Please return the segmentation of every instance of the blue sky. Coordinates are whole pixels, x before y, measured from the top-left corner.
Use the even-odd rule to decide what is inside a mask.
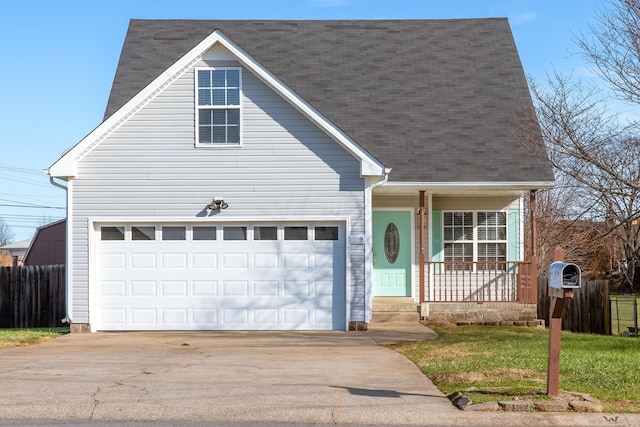
[[[64,150],[76,143],[101,122],[120,51],[130,19],[194,18],[193,19],[417,19],[508,17],[526,73],[541,81],[552,67],[575,76],[589,75],[573,41],[574,34],[587,30],[588,23],[593,22],[594,12],[603,6],[602,0],[238,0],[228,2],[205,0],[118,0],[100,1],[78,0],[3,1],[0,30],[2,65],[0,70],[0,216],[15,234],[15,242],[31,237],[36,227],[52,220],[64,217],[64,191],[50,185],[47,177],[42,171],[58,159]]]

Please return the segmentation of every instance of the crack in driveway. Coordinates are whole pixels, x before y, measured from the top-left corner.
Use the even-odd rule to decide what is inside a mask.
[[[95,411],[97,407],[100,402],[97,397],[97,395],[101,390],[101,388],[99,386],[96,391],[93,394],[92,392],[91,398],[92,398],[94,402],[89,419],[89,421],[93,421]]]

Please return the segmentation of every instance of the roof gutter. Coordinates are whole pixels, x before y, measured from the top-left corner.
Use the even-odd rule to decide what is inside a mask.
[[[555,181],[508,182],[388,182],[386,181],[380,184],[381,190],[385,189],[396,192],[404,190],[412,192],[422,190],[432,193],[439,193],[437,192],[447,193],[453,191],[510,191],[527,192],[531,190],[548,189],[555,187]]]
[[[68,189],[67,187],[61,184],[54,181],[54,177],[53,176],[49,176],[49,180],[52,185],[62,189],[66,192]],[[48,173],[48,170],[45,170],[45,173]]]

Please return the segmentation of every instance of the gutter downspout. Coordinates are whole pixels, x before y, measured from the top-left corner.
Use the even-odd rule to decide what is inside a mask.
[[[68,188],[65,186],[55,181],[53,176],[49,176],[49,180],[52,185],[59,188],[63,189],[67,195],[65,198],[65,213],[68,213]],[[60,321],[63,323],[71,324],[71,320],[69,317],[69,301],[67,296],[69,292],[65,292],[65,317]],[[69,264],[68,261],[68,251],[66,250],[68,243],[65,246],[65,276],[68,277],[66,269]],[[65,278],[66,285],[68,288],[68,282]],[[49,171],[45,169],[45,173],[49,174]],[[68,218],[66,218],[67,226],[68,228]]]
[[[420,189],[419,194],[419,266],[420,270],[419,275],[419,302],[421,305],[425,298],[425,254],[424,245],[425,235],[424,231],[425,219],[425,191]]]
[[[372,290],[369,296],[367,293],[367,282],[371,285],[371,290],[373,287],[373,206],[373,189],[382,185],[388,181],[389,174],[391,170],[390,168],[386,168],[383,178],[373,184],[369,184],[365,192],[366,194],[366,198],[365,202],[366,206],[365,210],[366,212],[365,229],[370,231],[367,233],[365,258],[367,261],[365,267],[365,293],[364,297],[365,305],[365,322],[369,322],[372,316],[373,296]],[[365,180],[369,183],[369,177]]]
[[[529,292],[527,296],[527,300],[525,302],[533,304],[537,303],[538,286],[537,281],[537,264],[538,260],[537,245],[537,224],[536,219],[537,215],[536,210],[537,210],[536,201],[536,190],[531,190],[529,195],[530,201],[529,205],[530,209],[531,235],[531,253],[530,282]]]

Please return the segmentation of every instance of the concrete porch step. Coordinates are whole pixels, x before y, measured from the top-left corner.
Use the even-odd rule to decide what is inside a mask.
[[[387,323],[391,322],[404,323],[418,323],[420,319],[419,306],[411,297],[374,297],[373,300],[371,323]]]
[[[373,311],[372,316],[371,323],[387,323],[391,322],[398,323],[418,323],[420,320],[420,316],[418,312],[377,312]]]
[[[419,312],[419,306],[411,297],[374,297],[372,308],[373,312]]]

